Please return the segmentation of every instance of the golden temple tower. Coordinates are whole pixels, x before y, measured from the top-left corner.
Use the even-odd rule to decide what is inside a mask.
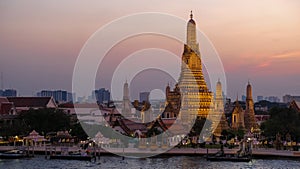
[[[246,106],[245,115],[244,119],[245,117],[244,123],[245,121],[245,127],[247,131],[248,132],[252,130],[253,129],[254,129],[258,128],[258,124],[256,122],[254,110],[254,103],[252,97],[252,87],[250,83],[251,82],[248,82],[246,94]]]
[[[193,19],[193,15],[191,11],[190,19],[187,24],[187,41],[184,47],[184,51],[182,55],[182,59],[181,72],[179,79],[179,86],[181,94],[181,102],[180,117],[183,123],[192,123],[196,116],[206,117],[212,108],[212,100],[213,94],[209,90],[205,81],[202,69],[201,56],[199,48],[199,44],[197,43],[196,28],[196,24]]]

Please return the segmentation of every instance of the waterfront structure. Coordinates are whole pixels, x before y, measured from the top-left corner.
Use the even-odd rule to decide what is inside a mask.
[[[196,30],[196,23],[193,19],[193,13],[190,14],[190,19],[187,24],[187,41],[184,47],[184,51],[182,55],[181,73],[179,79],[178,85],[180,89],[181,97],[180,120],[181,118],[182,122],[187,124],[192,123],[192,120],[197,116],[206,118],[210,110],[212,110],[212,103],[213,93],[209,91],[209,90],[205,81],[202,69],[201,54],[200,55],[199,45],[197,41]]]
[[[258,126],[256,122],[254,108],[254,104],[252,96],[252,87],[249,81],[247,86],[246,93],[246,106],[245,113],[244,117],[245,127],[248,132],[254,129],[257,129],[258,127]]]

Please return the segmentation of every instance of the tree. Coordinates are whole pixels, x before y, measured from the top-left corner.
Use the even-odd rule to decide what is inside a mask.
[[[264,135],[268,137],[275,137],[276,134],[279,133],[283,136],[287,135],[285,134],[290,134],[293,141],[300,141],[300,122],[299,124],[300,118],[300,113],[290,108],[280,108],[276,107],[271,109],[270,114],[270,119],[263,123],[262,122],[261,128],[263,132],[263,136]]]
[[[25,111],[20,114],[20,118],[23,120],[27,127],[25,130],[27,130],[26,132],[28,133],[33,130],[36,130],[37,132],[46,134],[46,133],[55,131],[68,130],[70,129],[70,116],[66,114],[63,110],[59,109],[45,108],[41,108],[43,109],[30,109],[27,111]]]

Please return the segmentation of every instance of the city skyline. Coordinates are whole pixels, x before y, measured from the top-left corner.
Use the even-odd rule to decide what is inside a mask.
[[[300,3],[296,1],[271,1],[257,2],[247,1],[242,3],[230,1],[206,2],[194,2],[190,4],[178,1],[172,8],[168,8],[167,2],[161,2],[159,7],[153,3],[133,1],[141,6],[130,6],[130,3],[119,2],[120,6],[111,7],[116,2],[99,3],[95,1],[88,5],[83,5],[79,2],[71,4],[70,8],[66,2],[62,3],[58,6],[52,2],[35,3],[32,1],[22,4],[11,1],[1,1],[0,21],[4,24],[0,30],[1,39],[0,56],[1,54],[0,70],[4,75],[4,88],[16,88],[20,95],[26,96],[42,89],[62,89],[71,91],[73,66],[80,51],[86,40],[99,28],[117,18],[135,13],[154,11],[174,15],[183,19],[187,19],[187,11],[192,9],[199,29],[205,33],[215,46],[224,65],[227,78],[227,95],[234,99],[237,93],[241,95],[245,94],[245,88],[249,79],[253,87],[254,98],[261,95],[266,96],[277,96],[281,99],[286,94],[299,95],[300,81],[298,77],[299,71],[298,67],[300,51],[299,45],[300,35],[297,29],[300,23],[298,7]],[[109,54],[114,58],[109,65],[116,65],[121,58],[120,54],[129,54],[136,49],[144,48],[142,42],[149,44],[168,42],[168,40],[157,42],[157,37],[137,37],[121,44],[125,46],[138,45],[129,49],[119,46]],[[109,88],[110,86],[104,82],[110,77],[109,75],[99,76],[96,88]],[[180,43],[175,42],[168,48],[180,56],[183,50]],[[164,84],[163,89],[171,79],[160,82]],[[147,91],[147,86],[143,89],[137,89],[141,91]],[[128,8],[121,8],[122,4]],[[34,15],[35,11],[40,15]]]

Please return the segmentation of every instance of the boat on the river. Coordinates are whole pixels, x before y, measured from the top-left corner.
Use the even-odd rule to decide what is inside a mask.
[[[224,148],[222,143],[221,148],[216,154],[212,155],[208,155],[208,148],[207,151],[207,155],[206,157],[208,161],[223,161],[240,162],[248,162],[252,160],[252,147],[251,143],[253,142],[248,142],[244,140],[242,140],[240,146],[240,150],[235,153],[237,154],[225,154],[224,152]]]
[[[17,159],[27,157],[29,157],[24,151],[20,150],[12,150],[8,151],[5,152],[1,153],[0,154],[0,159]]]

